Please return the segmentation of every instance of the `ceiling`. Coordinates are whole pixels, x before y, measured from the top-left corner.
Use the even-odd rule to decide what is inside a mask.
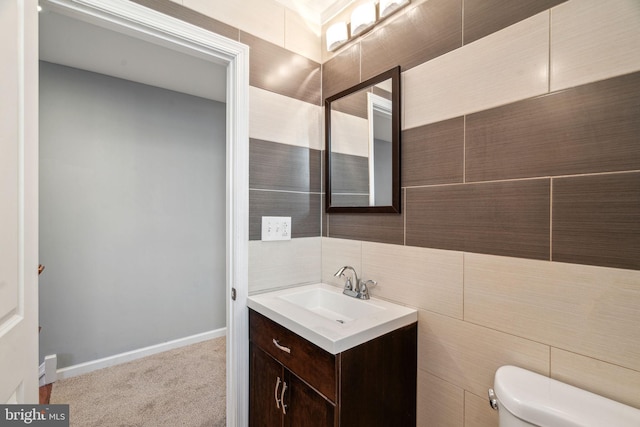
[[[40,59],[46,61],[128,80],[222,102],[226,102],[226,67],[213,62],[114,31],[94,25],[54,12],[43,10],[39,15],[39,27]]]
[[[304,19],[317,24],[323,24],[326,22],[347,6],[356,1],[354,0],[275,0],[279,3],[301,15]]]

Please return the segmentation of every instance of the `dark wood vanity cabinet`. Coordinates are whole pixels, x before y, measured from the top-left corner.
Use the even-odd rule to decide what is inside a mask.
[[[260,349],[251,344],[250,357],[251,368],[250,373],[251,382],[250,401],[250,426],[265,427],[296,426],[325,427],[334,426],[335,414],[335,405],[285,368],[277,361]]]
[[[323,427],[327,426],[360,427],[416,426],[416,415],[417,323],[406,326],[341,353],[333,355],[260,314],[250,309],[249,319],[250,337],[250,411],[249,418],[251,427]]]

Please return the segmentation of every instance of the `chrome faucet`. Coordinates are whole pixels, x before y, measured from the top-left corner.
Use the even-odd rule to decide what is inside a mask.
[[[356,272],[354,268],[350,266],[343,266],[333,275],[336,277],[340,277],[344,276],[345,270],[351,270],[353,276],[349,277],[346,277],[343,293],[356,298],[360,291],[360,286],[359,279]]]
[[[370,288],[371,286],[371,288],[377,285],[377,282],[373,280],[366,280],[368,281],[363,281],[360,285],[360,294],[359,298],[367,300],[370,299],[369,287]]]
[[[370,299],[369,290],[369,284],[371,288],[377,284],[374,280],[368,280],[361,283],[354,268],[350,266],[343,266],[333,275],[336,277],[346,277],[344,287],[343,294],[360,299]],[[347,277],[344,274],[345,270],[351,270],[351,277]]]

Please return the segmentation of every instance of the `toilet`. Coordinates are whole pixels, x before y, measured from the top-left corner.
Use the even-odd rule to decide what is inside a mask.
[[[640,410],[521,368],[513,366],[502,366],[495,372],[494,389],[489,390],[490,405],[499,411],[499,427],[635,427],[640,427]]]

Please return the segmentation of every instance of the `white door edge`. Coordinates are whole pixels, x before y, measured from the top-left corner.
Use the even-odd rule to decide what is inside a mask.
[[[227,426],[236,427],[248,426],[248,310],[246,304],[248,284],[249,138],[249,48],[243,44],[158,12],[127,0],[46,0],[47,7],[60,13],[188,53],[227,66],[227,104],[226,112],[227,128],[226,163],[227,167],[226,210],[227,332]],[[236,301],[231,300],[231,287],[236,289]]]
[[[0,110],[0,191],[2,198],[0,205],[0,404],[29,404],[38,402],[38,172],[38,35],[36,2],[24,0],[0,1]]]

